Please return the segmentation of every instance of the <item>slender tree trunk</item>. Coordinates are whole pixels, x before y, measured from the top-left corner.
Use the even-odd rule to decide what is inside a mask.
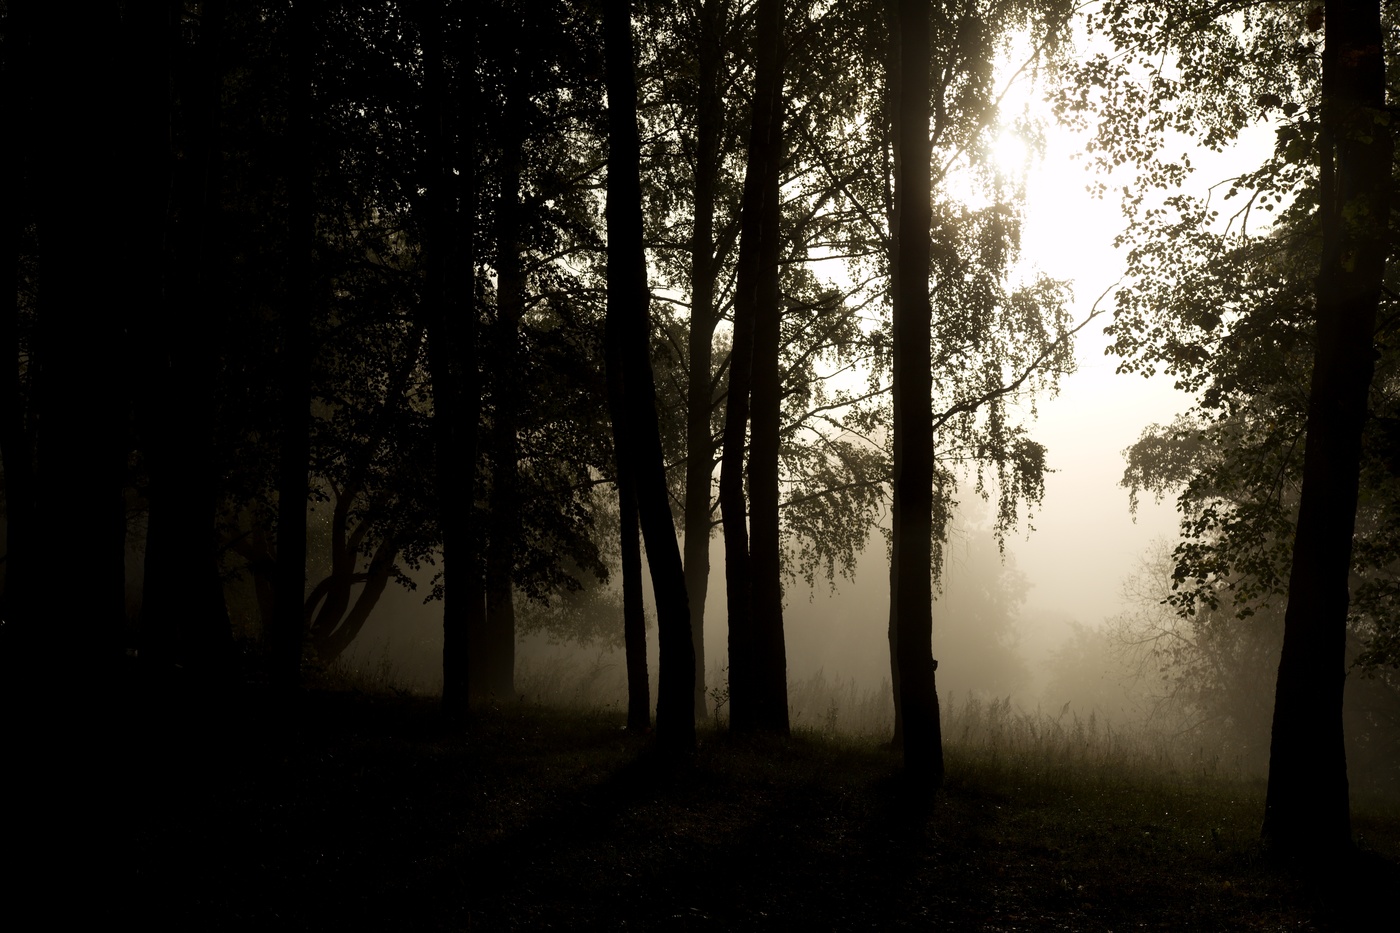
[[[757,12],[757,66],[742,215],[733,343],[721,479],[721,504],[724,526],[729,612],[731,727],[738,732],[760,731],[788,732],[785,652],[782,627],[781,546],[778,522],[778,436],[781,389],[778,362],[780,323],[778,276],[782,102],[781,52],[782,8],[780,0],[761,0]],[[742,477],[744,432],[753,411],[748,467],[751,538],[745,528]]]
[[[34,579],[32,557],[36,552],[38,528],[34,520],[34,450],[21,390],[20,369],[20,270],[25,230],[34,219],[30,193],[36,186],[31,148],[40,135],[33,130],[34,21],[32,4],[21,1],[7,6],[0,95],[0,126],[11,144],[6,147],[6,180],[0,214],[3,270],[0,279],[4,303],[0,310],[0,359],[8,361],[0,375],[0,455],[3,459],[5,515],[4,586],[0,609],[9,626],[0,635],[7,660],[23,654],[12,648],[17,621],[21,630],[29,617],[27,596]]]
[[[714,387],[712,383],[713,337],[717,322],[714,299],[717,270],[714,239],[714,215],[720,158],[719,143],[724,117],[720,76],[723,54],[720,39],[720,20],[728,15],[728,0],[702,0],[699,12],[701,31],[698,58],[697,160],[695,172],[694,225],[691,241],[691,296],[684,529],[686,585],[690,601],[696,668],[695,696],[697,718],[706,714],[704,620],[710,567],[711,505],[715,448],[711,424],[714,402]]]
[[[294,689],[299,685],[304,633],[310,414],[311,326],[314,303],[311,266],[314,235],[310,141],[310,116],[313,2],[293,0],[289,17],[290,105],[287,134],[288,244],[287,290],[283,308],[283,340],[280,378],[282,437],[279,452],[276,619],[270,647],[274,682],[283,689]]]
[[[653,374],[650,365],[650,333],[649,304],[643,236],[637,103],[629,2],[609,2],[604,8],[604,26],[609,129],[609,164],[607,188],[608,280],[607,327],[620,348],[630,462],[637,478],[637,502],[657,606],[660,659],[657,734],[659,744],[676,751],[693,748],[695,737],[694,688],[695,665],[689,608],[681,557],[669,504]]]
[[[782,156],[783,84],[782,66],[783,0],[761,0],[758,9],[759,86],[757,103],[763,109],[763,190],[759,240],[759,275],[755,285],[755,325],[751,384],[752,398],[749,478],[752,583],[751,587],[756,693],[755,724],[762,730],[786,735],[789,731],[779,514],[779,438],[782,389],[779,363],[781,320],[779,263],[780,241],[780,176]]]
[[[218,320],[221,316],[212,257],[217,256],[218,150],[219,103],[221,87],[221,4],[205,3],[201,10],[196,69],[182,92],[187,122],[184,157],[177,172],[168,146],[171,117],[169,58],[177,27],[168,4],[134,5],[131,10],[150,14],[133,25],[146,66],[142,90],[131,97],[159,103],[141,129],[149,182],[131,209],[131,216],[149,215],[142,262],[132,268],[156,270],[143,289],[152,295],[145,318],[144,446],[150,471],[149,513],[142,612],[146,651],[159,668],[176,665],[199,672],[203,684],[221,679],[232,646],[226,611],[207,602],[208,576],[215,564],[214,537],[213,439],[208,414],[213,408],[214,350],[207,327],[189,328],[190,319]],[[179,221],[171,226],[168,206],[173,196]],[[163,281],[164,263],[150,263],[151,255],[171,262]]]
[[[937,788],[942,783],[943,769],[940,722],[931,649],[932,599],[931,550],[933,465],[931,358],[931,305],[928,292],[930,261],[930,145],[928,136],[930,80],[929,0],[899,0],[899,167],[896,180],[899,225],[895,232],[898,275],[893,283],[894,409],[893,547],[891,569],[892,644],[898,676],[897,706],[901,715],[903,751],[907,772]]]
[[[472,683],[479,696],[502,699],[513,696],[515,629],[513,575],[519,528],[519,394],[522,390],[519,341],[524,304],[524,272],[520,254],[521,180],[524,147],[522,62],[516,62],[517,73],[510,80],[505,107],[507,124],[497,214],[497,316],[491,330],[493,415],[490,436],[491,477],[489,534],[486,555],[486,627],[479,648],[474,646]]]
[[[472,692],[470,680],[470,632],[484,629],[485,611],[483,581],[473,525],[479,408],[476,350],[475,237],[476,173],[469,170],[476,67],[475,14],[468,10],[461,14],[461,22],[448,24],[456,41],[458,69],[455,93],[444,108],[455,122],[455,134],[441,128],[447,138],[440,145],[445,156],[452,153],[451,139],[457,139],[455,164],[460,166],[460,207],[448,211],[446,235],[454,234],[453,255],[461,257],[458,273],[443,276],[443,303],[430,324],[429,347],[435,402],[436,462],[443,544],[444,599],[443,704],[448,714],[459,715],[467,710]],[[450,164],[434,165],[444,191],[452,179]]]
[[[1284,856],[1326,861],[1350,846],[1349,796],[1342,723],[1348,579],[1358,497],[1360,457],[1374,358],[1374,334],[1388,247],[1393,142],[1385,102],[1385,71],[1380,6],[1377,0],[1326,0],[1326,42],[1323,55],[1322,118],[1323,159],[1319,208],[1323,230],[1322,259],[1316,289],[1318,336],[1309,401],[1303,480],[1276,694],[1263,837],[1269,846]]]
[[[620,544],[623,586],[623,610],[625,657],[628,680],[628,730],[642,733],[650,727],[650,692],[647,665],[645,620],[643,603],[640,531],[632,440],[630,436],[624,375],[624,344],[622,328],[615,325],[610,314],[605,336],[606,374],[609,410],[613,428],[614,450],[619,508]]]
[[[899,129],[903,123],[899,107],[900,43],[899,39],[900,11],[897,0],[885,0],[886,18],[889,35],[886,63],[886,138],[894,179],[900,179],[902,170],[902,164]],[[898,629],[895,602],[891,599],[887,624],[892,687],[894,706],[894,726],[891,747],[903,749],[903,719],[900,691],[901,682],[899,670]],[[895,246],[895,238],[900,227],[900,201],[894,195],[887,179],[885,187],[887,202],[887,222],[891,238],[890,261],[891,302],[894,301],[900,278],[899,264],[900,252]],[[894,591],[893,563],[891,569],[891,594]]]

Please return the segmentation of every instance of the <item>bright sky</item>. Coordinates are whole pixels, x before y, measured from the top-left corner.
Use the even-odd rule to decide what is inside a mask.
[[[1169,378],[1115,374],[1118,357],[1103,355],[1107,341],[1097,320],[1078,335],[1078,371],[1064,382],[1059,397],[1039,402],[1039,419],[1031,434],[1049,447],[1049,462],[1056,473],[1047,479],[1045,503],[1034,518],[1035,533],[1009,544],[1020,570],[1033,582],[1025,616],[1062,615],[1092,625],[1118,612],[1120,583],[1132,572],[1154,538],[1174,538],[1178,527],[1174,501],[1142,501],[1135,522],[1128,512],[1127,490],[1119,485],[1125,465],[1122,453],[1149,424],[1167,422],[1190,405],[1190,398],[1174,389]],[[1083,148],[1083,141],[1064,129],[1050,127],[1044,161],[1032,167],[1022,248],[1025,260],[1051,276],[1074,282],[1076,321],[1083,320],[1098,297],[1117,282],[1125,265],[1112,240],[1126,225],[1114,196],[1099,200],[1084,190],[1091,177],[1073,156]],[[1218,154],[1203,150],[1191,154],[1197,168],[1188,189],[1203,196],[1210,185],[1256,165],[1272,144],[1272,129],[1259,126],[1232,151]],[[1111,309],[1112,295],[1102,300]]]

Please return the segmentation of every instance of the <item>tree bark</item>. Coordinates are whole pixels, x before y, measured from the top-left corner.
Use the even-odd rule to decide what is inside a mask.
[[[649,296],[643,238],[637,101],[629,2],[615,0],[604,5],[604,30],[609,130],[609,165],[607,187],[608,283],[607,329],[619,346],[630,462],[637,480],[637,502],[657,606],[660,655],[659,692],[656,721],[658,743],[672,750],[692,749],[695,738],[694,688],[695,660],[684,572],[669,503],[650,355]]]
[[[894,247],[897,275],[893,281],[893,520],[891,574],[891,641],[897,676],[896,705],[900,715],[905,766],[910,775],[936,788],[943,780],[941,730],[935,682],[936,663],[931,656],[932,604],[931,550],[933,467],[931,356],[931,305],[928,290],[930,263],[930,185],[929,100],[930,90],[929,3],[925,0],[899,0],[899,47],[896,197],[898,216]]]
[[[1322,260],[1316,286],[1318,332],[1308,409],[1303,476],[1274,713],[1263,837],[1269,847],[1283,856],[1326,861],[1350,846],[1349,796],[1342,723],[1348,579],[1357,505],[1362,435],[1368,412],[1368,394],[1374,366],[1374,335],[1387,253],[1393,144],[1385,104],[1385,72],[1380,6],[1376,0],[1326,0],[1322,90],[1322,162],[1319,211],[1322,225]]]

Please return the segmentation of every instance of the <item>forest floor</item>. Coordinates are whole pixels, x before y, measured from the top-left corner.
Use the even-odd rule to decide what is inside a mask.
[[[1263,790],[1260,782],[1080,759],[1027,761],[986,748],[964,752],[949,744],[947,787],[933,795],[904,785],[897,756],[876,742],[812,733],[781,741],[742,742],[705,730],[695,754],[677,760],[654,753],[649,738],[625,734],[619,715],[521,708],[487,711],[460,725],[441,718],[432,700],[309,692],[290,714],[281,706],[245,699],[176,740],[153,720],[128,737],[122,770],[129,804],[119,882],[143,930],[732,930],[1177,931],[1377,929],[1374,916],[1392,916],[1400,870],[1400,813],[1353,800],[1358,857],[1328,880],[1305,880],[1268,864],[1257,845]]]

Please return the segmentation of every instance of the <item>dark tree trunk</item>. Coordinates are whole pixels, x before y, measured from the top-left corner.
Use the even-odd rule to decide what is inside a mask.
[[[89,738],[84,729],[103,718],[111,696],[106,693],[123,650],[125,513],[124,494],[129,411],[120,364],[126,351],[121,306],[113,303],[112,283],[125,281],[119,165],[90,157],[99,141],[121,139],[120,93],[91,75],[122,74],[112,37],[120,30],[117,7],[100,7],[73,18],[63,6],[45,5],[39,12],[35,70],[47,106],[64,118],[46,122],[35,150],[35,190],[54,193],[39,204],[38,229],[42,260],[41,305],[31,370],[37,420],[33,586],[26,616],[6,621],[21,630],[20,662],[28,668],[8,687],[50,694],[31,679],[47,660],[62,658],[65,686],[57,707],[43,718],[72,722],[79,732],[66,744],[80,745]],[[82,584],[74,586],[75,567],[82,573]]]
[[[25,229],[34,221],[30,192],[36,188],[30,141],[40,138],[33,127],[34,60],[35,24],[31,18],[34,11],[30,2],[10,3],[7,7],[0,93],[0,126],[11,143],[6,148],[6,180],[0,214],[3,270],[0,279],[4,303],[0,310],[0,359],[8,361],[0,375],[0,455],[3,459],[5,512],[4,589],[0,596],[0,613],[8,622],[0,651],[8,660],[20,654],[11,648],[16,624],[22,629],[29,617],[27,594],[32,587],[38,530],[34,517],[34,449],[20,384],[20,262],[23,254]]]
[[[142,60],[141,87],[129,97],[154,103],[145,121],[133,121],[139,151],[146,153],[144,194],[132,200],[130,216],[147,218],[142,237],[145,260],[132,268],[154,270],[140,290],[151,295],[144,321],[144,393],[141,431],[150,477],[142,614],[145,652],[157,667],[179,666],[198,672],[203,683],[221,680],[232,642],[226,613],[207,601],[209,573],[215,567],[213,445],[208,413],[213,409],[215,354],[208,327],[189,328],[190,319],[219,320],[221,316],[213,259],[218,254],[217,215],[219,98],[222,84],[220,4],[208,2],[202,6],[196,70],[177,79],[188,123],[178,172],[169,150],[171,49],[178,35],[174,8],[162,4],[134,5],[129,12],[148,14],[129,28]],[[148,262],[152,255],[169,261],[169,275],[162,281],[163,264]],[[166,208],[174,196],[174,224]]]
[[[896,195],[898,218],[894,244],[897,274],[893,282],[893,540],[891,571],[891,642],[897,675],[896,705],[900,715],[905,766],[909,773],[937,788],[943,779],[941,732],[931,645],[932,574],[931,561],[933,463],[931,357],[931,306],[928,290],[930,262],[930,146],[928,134],[930,81],[929,0],[899,0],[899,49]]]
[[[1342,723],[1348,578],[1358,496],[1360,454],[1374,360],[1374,334],[1387,252],[1393,146],[1385,100],[1385,73],[1380,5],[1376,0],[1326,0],[1322,98],[1322,162],[1319,209],[1323,235],[1321,264],[1316,287],[1318,334],[1309,401],[1304,468],[1274,715],[1263,837],[1282,856],[1327,860],[1350,846],[1349,796]]]
[[[493,414],[490,441],[491,480],[486,568],[486,622],[481,641],[472,645],[472,689],[477,697],[503,699],[513,696],[515,629],[513,578],[517,541],[520,534],[518,409],[521,390],[520,331],[523,316],[525,283],[520,247],[522,205],[520,199],[524,149],[524,82],[519,70],[525,66],[519,61],[507,92],[505,139],[497,214],[497,315],[491,329]]]
[[[741,227],[739,264],[735,303],[735,337],[731,360],[721,491],[729,598],[731,727],[736,731],[788,732],[785,648],[783,635],[780,538],[778,514],[778,462],[781,385],[778,363],[780,324],[778,259],[780,203],[779,176],[782,152],[781,0],[761,0],[757,12],[757,67]],[[745,421],[752,419],[748,469],[751,540],[746,540],[741,478]]]
[[[293,0],[289,16],[289,107],[286,142],[287,159],[288,223],[287,288],[282,309],[283,339],[280,375],[282,436],[279,450],[277,562],[277,578],[274,631],[269,639],[273,681],[280,689],[295,689],[299,684],[303,645],[310,443],[311,318],[314,307],[311,264],[314,239],[310,121],[313,4],[305,0]]]
[[[475,16],[456,5],[457,15],[443,21],[442,0],[432,0],[424,27],[426,64],[425,89],[429,223],[425,309],[434,400],[435,470],[442,543],[443,603],[443,709],[451,715],[466,713],[471,695],[468,632],[485,622],[484,596],[473,526],[476,449],[476,338],[474,290],[474,250],[475,172],[466,170],[472,112],[468,103],[470,90],[475,87]],[[444,29],[453,40],[458,66],[457,83],[449,85],[445,67]],[[452,167],[461,166],[461,191],[453,180]]]
[[[609,410],[612,423],[619,509],[620,547],[622,568],[624,639],[628,687],[628,730],[642,733],[650,727],[650,696],[643,597],[640,533],[635,477],[624,380],[624,351],[622,328],[614,326],[610,316],[605,336],[606,376]]]
[[[670,749],[692,749],[695,738],[694,688],[695,660],[684,572],[669,503],[650,355],[649,297],[644,249],[640,179],[640,147],[629,1],[605,4],[604,23],[609,130],[609,165],[607,186],[608,284],[607,328],[619,347],[630,463],[636,474],[638,508],[657,606],[660,657],[657,741]]]
[[[699,11],[700,27],[698,58],[697,160],[695,169],[694,224],[691,241],[691,304],[689,338],[689,374],[687,404],[687,458],[684,517],[685,573],[690,604],[696,667],[695,699],[697,717],[706,714],[704,623],[710,565],[711,503],[715,448],[711,424],[714,402],[714,388],[711,377],[714,332],[717,324],[714,299],[718,267],[714,241],[714,215],[724,113],[720,77],[723,54],[720,38],[720,19],[728,15],[728,0],[702,0]]]
[[[319,661],[328,663],[338,658],[350,645],[363,627],[391,579],[398,544],[386,537],[375,551],[365,572],[348,574],[343,578],[328,578],[326,590],[334,589],[334,594],[325,594],[329,605],[332,595],[337,603],[336,608],[329,610],[325,607],[314,623],[310,625],[310,643]],[[314,592],[308,600],[308,615],[322,597],[322,593]],[[360,585],[361,589],[352,604],[349,595],[354,585]]]

